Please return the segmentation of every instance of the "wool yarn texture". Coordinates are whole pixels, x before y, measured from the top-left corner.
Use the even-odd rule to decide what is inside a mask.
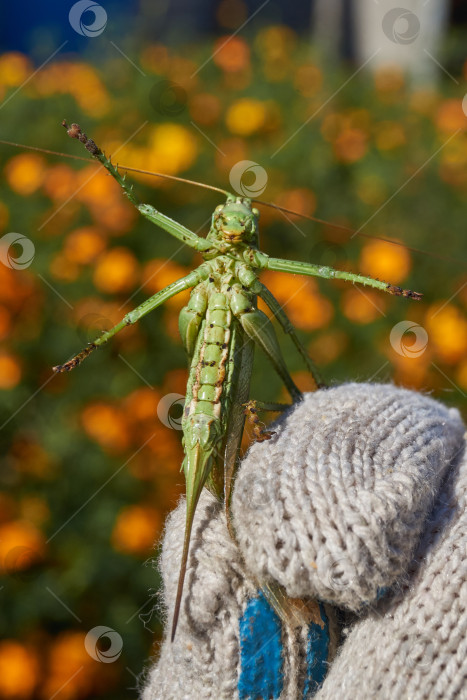
[[[467,463],[464,453],[465,429],[457,411],[419,393],[386,385],[352,383],[308,394],[273,425],[274,435],[268,442],[254,443],[240,465],[231,502],[236,541],[229,534],[222,504],[204,488],[195,516],[179,624],[173,644],[169,639],[182,549],[185,518],[184,499],[167,520],[159,566],[164,582],[159,606],[168,624],[158,658],[144,680],[141,700],[239,699],[264,697],[255,685],[269,676],[273,651],[245,657],[244,616],[261,593],[259,585],[278,586],[291,598],[308,601],[308,609],[318,601],[329,622],[329,645],[337,645],[337,623],[346,620],[338,651],[321,686],[309,683],[310,637],[308,630],[283,624],[274,641],[278,664],[267,696],[282,700],[352,698],[459,698],[463,696],[467,663],[467,586],[465,560],[467,545]]]

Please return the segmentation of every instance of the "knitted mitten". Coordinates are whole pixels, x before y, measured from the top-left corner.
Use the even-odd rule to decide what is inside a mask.
[[[147,678],[142,700],[279,698],[293,700],[314,695],[318,698],[459,698],[462,667],[465,663],[466,585],[460,569],[467,542],[465,506],[467,479],[467,463],[461,461],[464,429],[457,412],[417,393],[389,386],[350,384],[309,394],[275,423],[273,439],[253,445],[240,466],[231,506],[237,542],[228,533],[222,506],[204,489],[195,517],[181,613],[175,641],[164,640],[159,659]],[[160,563],[164,585],[164,607],[169,627],[175,600],[185,521],[185,505],[183,501],[168,519]],[[310,601],[303,608],[307,624],[295,626],[282,623],[258,584],[281,585],[289,597]],[[356,612],[335,660],[329,665],[338,640],[336,609]]]

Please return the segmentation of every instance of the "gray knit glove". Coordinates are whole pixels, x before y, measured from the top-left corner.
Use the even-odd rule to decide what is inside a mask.
[[[319,700],[462,698],[462,681],[467,672],[467,587],[465,561],[467,542],[467,462],[463,456],[464,428],[457,412],[421,394],[385,385],[350,384],[309,394],[274,425],[275,434],[270,441],[254,444],[241,464],[231,504],[238,545],[228,534],[222,507],[208,491],[203,492],[195,518],[181,613],[175,641],[164,640],[159,659],[147,677],[142,700],[252,699],[271,698],[294,700],[315,696]],[[185,505],[183,501],[168,519],[160,563],[164,585],[163,607],[170,625],[175,598],[185,519]],[[289,597],[307,600],[308,625],[294,628],[283,624],[258,588],[258,581],[282,585]],[[339,609],[349,616],[336,659],[331,661],[337,641],[337,623],[343,619]]]

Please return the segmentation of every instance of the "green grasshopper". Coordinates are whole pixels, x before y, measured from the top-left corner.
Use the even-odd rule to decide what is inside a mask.
[[[224,500],[229,526],[232,532],[228,515],[230,498],[246,412],[255,424],[255,436],[261,440],[271,438],[271,433],[260,429],[256,415],[256,404],[249,402],[249,391],[255,345],[259,346],[269,358],[295,403],[302,399],[302,394],[287,370],[273,326],[266,315],[256,307],[258,296],[264,301],[293,342],[315,380],[316,388],[323,386],[307,353],[280,304],[258,278],[260,270],[272,270],[361,283],[394,295],[420,299],[420,294],[368,277],[313,264],[270,257],[258,249],[259,235],[258,225],[259,211],[253,207],[250,199],[223,191],[226,201],[215,208],[208,237],[202,238],[148,204],[139,203],[131,186],[95,143],[74,123],[70,127],[64,122],[68,135],[79,140],[119,183],[126,195],[142,215],[184,243],[202,254],[204,262],[189,274],[160,291],[130,312],[115,326],[101,335],[71,360],[53,369],[58,372],[69,371],[81,363],[93,350],[109,341],[119,331],[132,324],[183,290],[192,289],[190,300],[180,313],[179,330],[190,361],[190,367],[182,423],[185,456],[182,466],[186,481],[186,526],[171,637],[173,641],[177,627],[188,557],[193,518],[202,489],[205,485],[218,497]],[[282,404],[260,404],[262,409],[276,411],[285,409]]]

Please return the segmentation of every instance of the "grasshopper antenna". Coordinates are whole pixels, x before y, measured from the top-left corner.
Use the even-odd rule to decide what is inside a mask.
[[[429,251],[410,246],[401,242],[374,235],[364,233],[345,225],[332,222],[286,208],[271,202],[255,199],[250,200],[260,205],[272,208],[290,215],[296,216],[337,229],[372,240],[380,240],[389,244],[405,248],[413,252],[449,262],[459,264],[461,260]],[[230,194],[227,190],[189,179],[158,172],[150,171],[119,164],[118,168],[123,171],[138,173],[161,178],[199,187],[217,192],[226,196]],[[0,143],[22,149],[34,151],[89,163],[89,159],[84,157],[25,144],[0,139]],[[68,130],[78,127],[73,124],[69,127],[64,120],[61,124]],[[79,136],[68,134],[74,138]]]

